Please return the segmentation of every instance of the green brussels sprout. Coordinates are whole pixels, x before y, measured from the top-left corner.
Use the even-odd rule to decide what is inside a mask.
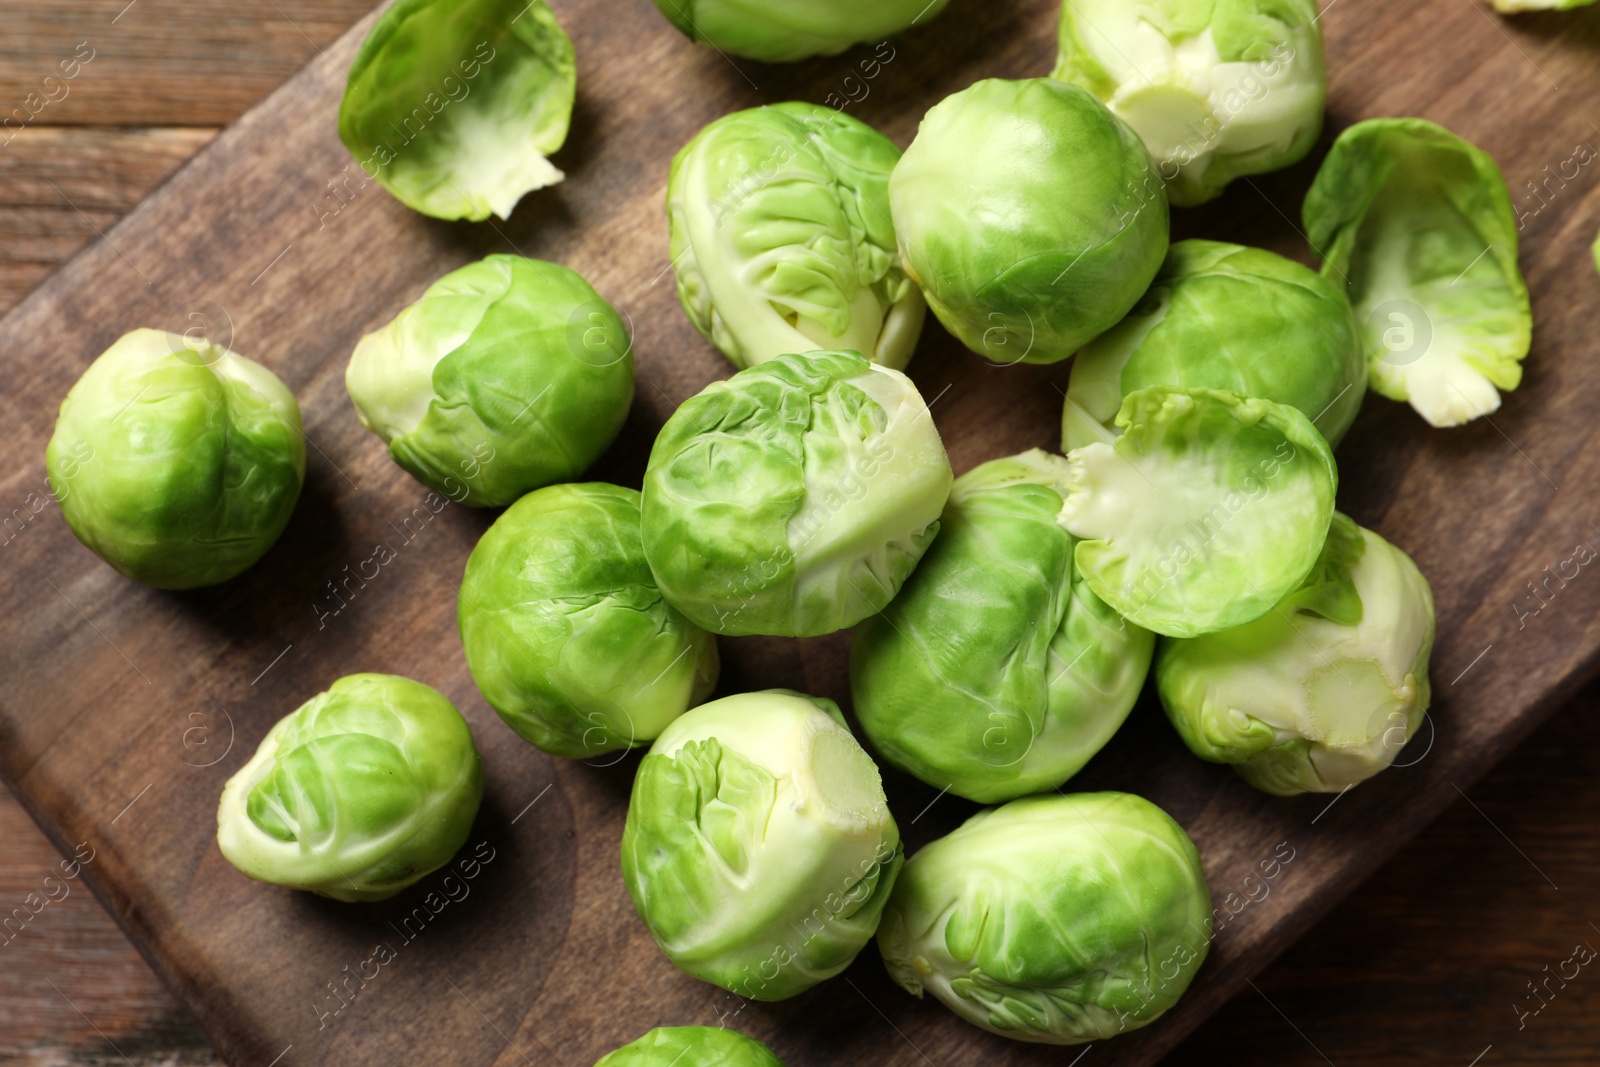
[[[918,997],[928,991],[962,1018],[986,1030],[1018,1040],[1064,1045],[1097,1041],[1148,1025],[1177,1002],[1210,950],[1211,904],[1196,848],[1183,829],[1155,804],[1131,794],[1109,792],[1024,798],[977,814],[955,831],[920,850],[906,865],[883,916],[877,939],[886,966],[896,982]]]
[[[997,363],[1057,363],[1122,319],[1147,289],[1168,250],[1168,203],[1149,155],[1135,133],[1086,90],[1050,79],[983,80],[931,108],[890,180],[890,198],[902,259],[939,320],[969,348]]]
[[[645,557],[666,600],[696,624],[717,634],[818,636],[851,626],[888,604],[933,539],[952,480],[950,465],[927,406],[910,380],[851,351],[786,355],[737,373],[684,402],[667,421],[653,447],[643,484],[642,529]]]
[[[449,700],[429,686],[399,676],[367,673],[345,676],[273,726],[250,761],[225,783],[218,811],[218,843],[225,858],[248,877],[349,902],[383,900],[446,864],[468,837],[483,794],[483,771],[468,725]]]
[[[543,0],[399,0],[382,15],[367,36],[351,68],[339,112],[339,136],[365,172],[411,209],[436,218],[481,221],[492,213],[505,219],[525,193],[560,182],[565,175],[547,160],[566,140],[575,97],[576,71],[573,44]]]
[[[386,326],[361,338],[346,370],[346,385],[363,425],[384,439],[394,460],[420,481],[453,500],[475,506],[507,505],[532,489],[578,476],[607,449],[625,422],[634,393],[633,356],[628,328],[615,309],[576,273],[560,265],[509,255],[493,255],[443,276]]]
[[[751,1000],[774,1001],[791,997],[842,971],[872,937],[903,858],[898,830],[888,808],[877,768],[853,738],[834,702],[781,689],[726,697],[691,710],[666,727],[637,771],[622,839],[621,866],[630,899],[664,953],[680,970]]]
[[[658,1027],[634,1042],[603,1057],[594,1067],[783,1067],[782,1062],[763,1044],[734,1031],[715,1027],[685,1026],[681,1027]]]
[[[1149,386],[1216,388],[1296,407],[1336,446],[1356,416],[1367,387],[1367,363],[1360,331],[1343,290],[1308,268],[1264,250],[1202,240],[1176,242],[1148,294],[1127,318],[1084,348],[1074,359],[1063,413],[1063,451],[1114,437],[1113,421],[1127,394]]]
[[[920,335],[927,307],[921,293],[900,266],[888,198],[888,178],[901,154],[894,144],[866,124],[829,108],[807,103],[784,103],[736,112],[706,126],[674,159],[668,191],[671,249],[680,300],[696,328],[737,367],[744,368],[786,353],[825,349],[856,350],[895,370],[905,367]]]
[[[709,45],[721,52],[771,63],[791,62],[819,55],[834,55],[858,43],[881,42],[939,14],[950,0],[874,0],[869,4],[842,0],[655,0],[656,5],[678,30],[697,43]]]
[[[1163,641],[1156,674],[1160,695],[1169,717],[1191,750],[1203,759],[1231,764],[1251,785],[1277,795],[1341,791],[1387,768],[1419,727],[1430,701],[1428,662],[1435,634],[1434,604],[1427,581],[1406,553],[1336,512],[1325,549],[1305,583],[1269,613],[1243,626],[1191,639]]]
[[[650,742],[675,718],[710,695],[719,670],[716,641],[664,601],[645,562],[640,535],[639,493],[604,483],[556,485],[530,493],[504,512],[483,536],[470,556],[460,590],[459,623],[468,664],[483,697],[521,737],[548,753],[570,758],[589,757]]]
[[[270,370],[223,347],[152,329],[138,329],[124,335],[92,363],[64,399],[45,456],[50,485],[75,536],[122,575],[158,588],[183,589],[215,584],[236,576],[262,557],[285,529],[304,482],[305,449],[300,410],[292,394]]]
[[[1063,0],[1059,32],[1059,61],[1053,77],[1089,89],[1141,136],[1155,159],[1173,205],[1193,205],[1215,198],[1234,178],[1278,170],[1306,156],[1320,134],[1328,85],[1317,0]]]
[[[1302,215],[1310,242],[1324,259],[1323,274],[1346,286],[1364,333],[1372,389],[1391,399],[1407,401],[1433,426],[1455,426],[1498,409],[1499,391],[1516,389],[1531,342],[1532,322],[1528,291],[1517,264],[1518,229],[1510,194],[1500,169],[1486,153],[1441,127],[1420,119],[1375,119],[1351,126],[1336,140],[1307,194]]]
[[[1496,10],[1502,13],[1518,13],[1532,11],[1554,10],[1565,11],[1594,4],[1595,0],[1492,0]]]
[[[1236,626],[1260,617],[1301,584],[1316,562],[1332,519],[1337,472],[1329,445],[1302,412],[1287,406],[1217,390],[1149,388],[1130,393],[1116,419],[1123,432],[1114,442],[1089,444],[1069,454],[1070,475],[1060,521],[1076,539],[1075,564],[1092,591],[1129,621],[1166,636],[1191,637]]]
[[[1151,659],[1153,635],[1120,619],[1074,572],[1073,539],[1056,521],[1065,496],[1069,464],[1061,458],[1036,450],[983,464],[957,479],[941,519],[941,533],[900,594],[882,612],[857,626],[852,647],[851,684],[856,713],[867,736],[888,761],[934,786],[983,804],[1059,787],[1072,776],[1115,734],[1139,695]]]

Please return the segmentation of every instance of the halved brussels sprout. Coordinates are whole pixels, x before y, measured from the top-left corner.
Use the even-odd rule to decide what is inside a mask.
[[[1058,787],[1072,776],[1115,734],[1139,695],[1150,662],[1154,636],[1124,621],[1084,584],[1072,565],[1073,539],[1057,522],[1070,473],[1067,460],[1036,450],[983,464],[957,479],[941,519],[941,534],[899,594],[882,612],[857,626],[852,647],[851,680],[855,711],[869,740],[890,762],[934,786],[984,804]]]
[[[1145,140],[1175,205],[1192,205],[1213,199],[1235,178],[1288,167],[1305,156],[1319,136],[1328,86],[1317,0],[1063,0],[1059,32],[1060,57],[1053,77],[1090,89]]]
[[[349,902],[385,900],[447,863],[467,838],[483,794],[483,771],[468,725],[450,701],[429,686],[395,675],[359,674],[343,677],[271,728],[253,758],[225,783],[218,811],[218,843],[225,858],[250,878]]]
[[[619,315],[580,275],[560,265],[511,255],[493,255],[443,276],[386,326],[361,338],[346,370],[346,386],[363,425],[384,439],[394,460],[412,475],[451,500],[475,506],[507,505],[532,489],[577,476],[603,454],[625,422],[635,390],[630,330]]]
[[[716,633],[818,636],[851,626],[888,604],[934,538],[952,480],[950,465],[926,404],[908,378],[852,352],[814,352],[781,356],[713,384],[678,407],[656,438],[644,479],[642,525],[645,556],[666,600],[699,626]]]
[[[872,0],[871,4],[844,0],[655,0],[656,5],[680,32],[697,43],[709,45],[722,52],[766,62],[791,62],[819,55],[834,55],[857,43],[880,42],[938,15],[950,0]]]
[[[844,970],[872,936],[903,859],[898,829],[887,807],[878,769],[854,739],[834,702],[782,689],[727,697],[691,710],[669,725],[638,767],[622,840],[622,870],[630,898],[663,952],[682,971],[749,999],[771,1001],[789,998]]]
[[[1419,727],[1430,700],[1428,662],[1435,633],[1434,605],[1427,581],[1405,553],[1337,512],[1322,556],[1304,584],[1269,613],[1244,626],[1191,639],[1163,641],[1157,668],[1159,691],[1167,713],[1192,751],[1203,759],[1231,764],[1251,784],[1270,793],[1339,792],[1387,768]]]
[[[995,362],[1057,363],[1122,319],[1149,286],[1168,249],[1168,204],[1161,182],[1139,137],[1085,89],[1048,79],[1013,81],[994,79],[981,81],[931,108],[890,180],[890,198],[902,259],[939,320],[969,348]]]
[[[639,493],[604,483],[551,486],[528,494],[501,515],[472,550],[460,589],[459,616],[462,641],[474,680],[487,701],[520,736],[548,753],[578,759],[650,742],[685,709],[705,699],[715,684],[719,666],[715,641],[664,601],[645,562],[639,531]]]
[[[1175,390],[1153,387],[1130,393],[1116,419],[1124,433],[1112,443],[1096,443],[1074,450],[1067,458],[1071,469],[1060,521],[1076,539],[1075,564],[1093,592],[1129,621],[1167,636],[1190,637],[1236,626],[1265,614],[1300,584],[1316,562],[1331,523],[1337,475],[1330,447],[1304,414],[1292,407],[1208,389]]]
[[[1331,444],[1337,444],[1357,414],[1367,388],[1367,363],[1359,328],[1343,290],[1302,265],[1261,249],[1201,240],[1175,243],[1149,292],[1128,317],[1084,348],[1073,362],[1063,413],[1063,450],[1113,438],[1113,422],[1125,396],[1144,387],[1213,388],[1293,406],[1310,418]]]
[[[658,1027],[634,1042],[603,1057],[594,1067],[783,1067],[782,1062],[764,1044],[727,1029],[699,1026]]]
[[[399,0],[381,16],[365,40],[351,68],[339,112],[339,136],[365,172],[413,210],[438,218],[484,220],[492,213],[505,219],[525,193],[562,181],[564,175],[545,158],[560,148],[567,136],[575,96],[576,74],[573,44],[543,0]]]
[[[928,991],[962,1018],[984,1029],[1017,1040],[1066,1045],[1102,1040],[1148,1025],[1177,1002],[1210,950],[1211,905],[1197,849],[1182,828],[1157,806],[1135,795],[1109,792],[1024,798],[977,814],[952,833],[920,850],[905,866],[885,911],[876,940],[893,980],[918,997]]]
[[[223,347],[152,329],[138,329],[122,336],[91,364],[63,401],[45,456],[50,485],[76,538],[123,575],[154,587],[180,589],[211,585],[236,576],[262,557],[285,529],[304,481],[305,449],[300,410],[292,394],[270,370]]]
[[[1392,399],[1407,401],[1434,427],[1460,425],[1500,407],[1499,390],[1512,390],[1521,382],[1521,362],[1530,349],[1532,324],[1528,292],[1517,264],[1518,229],[1510,194],[1500,169],[1488,154],[1443,128],[1420,119],[1374,119],[1351,126],[1335,142],[1306,197],[1303,214],[1310,243],[1324,258],[1323,274],[1346,286],[1364,331],[1372,389]]]
[[[894,144],[867,125],[827,107],[806,103],[784,103],[736,112],[709,125],[674,158],[668,191],[671,249],[680,300],[697,329],[737,367],[747,367],[786,353],[825,349],[855,350],[886,366],[903,369],[916,345],[927,310],[922,294],[900,266],[888,198],[888,178],[901,154]]]

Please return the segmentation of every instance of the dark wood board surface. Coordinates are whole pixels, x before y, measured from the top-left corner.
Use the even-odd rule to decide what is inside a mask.
[[[556,6],[577,40],[582,71],[577,133],[557,160],[573,178],[492,228],[440,224],[410,215],[371,184],[335,215],[323,195],[348,162],[332,133],[333,108],[355,37],[349,37],[235,127],[131,217],[0,324],[8,365],[6,499],[30,514],[56,401],[89,360],[125,329],[209,317],[220,337],[275,369],[300,396],[313,445],[306,496],[285,539],[256,570],[220,589],[173,595],[130,586],[80,548],[48,506],[5,545],[7,628],[0,695],[0,768],[59,846],[94,848],[84,875],[234,1063],[390,1062],[401,1058],[586,1064],[654,1023],[724,1021],[771,1041],[788,1063],[1050,1063],[1061,1054],[990,1039],[892,987],[870,950],[843,978],[784,1006],[747,1006],[679,975],[657,954],[622,893],[614,854],[633,757],[606,769],[549,760],[518,742],[476,697],[454,634],[454,580],[489,516],[450,506],[437,513],[354,420],[340,380],[349,347],[450,266],[507,247],[569,263],[632,316],[641,371],[640,401],[626,434],[595,476],[636,483],[650,436],[674,404],[727,370],[690,330],[672,296],[660,202],[669,154],[709,118],[756,102],[851,92],[862,52],[785,69],[732,64],[677,39],[642,0]],[[1589,440],[1600,391],[1590,372],[1584,310],[1592,305],[1590,185],[1571,180],[1527,223],[1525,261],[1540,327],[1526,385],[1490,423],[1448,433],[1429,431],[1405,409],[1373,399],[1341,452],[1343,508],[1411,551],[1436,586],[1441,626],[1427,754],[1338,801],[1268,799],[1186,756],[1149,705],[1074,785],[1134,789],[1165,805],[1198,839],[1219,901],[1284,840],[1297,855],[1268,898],[1228,923],[1191,995],[1157,1028],[1090,1049],[1083,1063],[1150,1063],[1443,806],[1593,670],[1597,592],[1578,579],[1519,631],[1515,604],[1589,532],[1599,472]],[[490,794],[474,835],[496,853],[479,878],[339,1013],[328,990],[435,881],[389,905],[363,911],[247,883],[222,861],[210,837],[217,790],[275,719],[341,674],[360,669],[404,671],[440,687],[469,714],[490,769]],[[1576,102],[1595,98],[1592,24],[1534,20],[1548,32],[1512,43],[1468,2],[1389,8],[1372,0],[1340,0],[1327,16],[1335,84],[1333,126],[1376,114],[1425,114],[1473,138],[1502,160],[1515,191],[1560,165],[1594,133]],[[906,38],[852,111],[905,144],[927,105],[979,76],[1037,74],[1050,66],[1053,4],[968,2]],[[932,328],[912,369],[934,408],[957,469],[1031,445],[1051,446],[1065,368],[988,368]],[[1310,166],[1236,189],[1222,204],[1178,216],[1178,234],[1234,238],[1306,257],[1292,223]],[[784,684],[842,697],[845,637],[812,642],[729,640],[724,691]],[[890,795],[913,846],[955,825],[971,808],[920,787],[895,777]],[[398,557],[337,616],[316,623],[325,584],[370,555],[383,539]]]

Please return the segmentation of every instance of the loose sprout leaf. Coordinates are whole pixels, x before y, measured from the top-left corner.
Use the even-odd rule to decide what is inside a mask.
[[[1323,274],[1346,286],[1364,332],[1373,389],[1392,399],[1408,401],[1433,426],[1457,426],[1499,408],[1501,393],[1519,385],[1532,327],[1528,293],[1517,263],[1518,233],[1511,198],[1499,168],[1485,152],[1439,126],[1419,119],[1374,119],[1350,127],[1337,139],[1306,197],[1303,217],[1311,244],[1324,258]]]
[[[1563,11],[1591,5],[1596,0],[1492,0],[1495,9],[1501,12],[1510,14],[1523,12],[1551,10]]]
[[[1332,517],[1336,472],[1329,446],[1306,417],[1294,408],[1214,390],[1149,388],[1130,394],[1116,420],[1124,432],[1113,444],[1091,444],[1070,453],[1071,478],[1059,522],[1079,540],[1074,561],[1095,594],[1133,623],[1167,636],[1186,637],[1239,625],[1270,610],[1307,577],[1323,545]]]
[[[439,218],[481,221],[493,214],[507,218],[524,193],[562,181],[563,175],[547,158],[565,142],[575,96],[576,73],[573,45],[543,0],[400,0],[379,18],[353,63],[339,113],[339,136],[363,169],[411,209]]]

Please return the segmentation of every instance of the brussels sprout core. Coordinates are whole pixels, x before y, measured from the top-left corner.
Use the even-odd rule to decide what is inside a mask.
[[[1316,561],[1331,521],[1337,475],[1330,448],[1305,415],[1290,407],[1215,390],[1149,388],[1130,394],[1116,420],[1123,433],[1115,442],[1086,445],[1067,456],[1072,470],[1059,522],[1078,539],[1074,561],[1093,591],[1128,620],[1164,635],[1186,637],[1234,626],[1261,616],[1301,583]]]
[[[898,831],[888,810],[877,769],[855,741],[832,701],[775,689],[725,698],[691,710],[667,727],[638,768],[622,842],[622,869],[631,900],[665,954],[683,971],[747,998],[770,1001],[792,997],[844,969],[871,937],[902,861]]]

